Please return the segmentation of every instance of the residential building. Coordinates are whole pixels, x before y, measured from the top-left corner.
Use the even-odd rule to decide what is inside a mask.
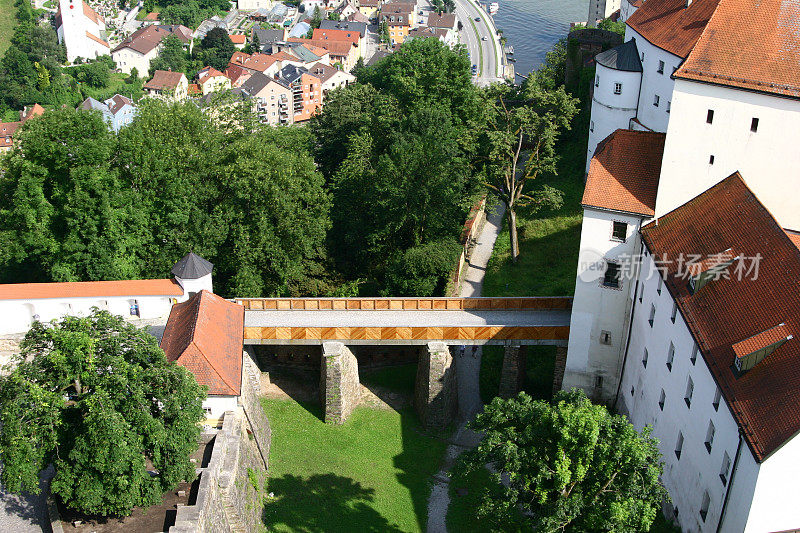
[[[104,36],[106,25],[104,19],[83,0],[59,0],[59,7],[55,17],[56,30],[59,41],[66,47],[67,62],[74,62],[77,58],[88,59],[94,59],[100,55],[110,55],[110,48]]]
[[[440,14],[433,12],[428,15],[427,24],[428,28],[442,28],[447,30],[458,31],[457,22],[456,17],[454,13],[446,13]]]
[[[212,290],[212,273],[213,265],[196,254],[190,253],[183,257],[172,269],[172,279],[166,279],[45,283],[0,284],[0,313],[5,318],[0,325],[0,334],[15,334],[27,331],[35,320],[46,322],[68,315],[86,316],[94,306],[134,321],[166,318],[173,304],[187,299],[201,290]]]
[[[84,110],[88,111],[93,110],[100,112],[104,120],[114,132],[118,132],[121,128],[130,124],[136,116],[137,110],[136,106],[131,99],[122,95],[117,94],[102,102],[100,102],[91,97],[88,98],[78,106],[78,110]]]
[[[253,107],[260,121],[274,126],[281,125],[289,125],[294,123],[294,92],[288,85],[273,77],[256,71],[241,86],[242,93],[251,99]]]
[[[328,52],[328,63],[333,65],[340,64],[343,69],[349,72],[356,64],[358,57],[358,46],[351,41],[322,40],[297,38],[290,38],[288,42],[300,43],[323,49]],[[325,62],[324,59],[319,59]]]
[[[459,44],[458,33],[448,29],[443,28],[419,27],[411,30],[405,38],[409,41],[415,38],[433,38],[437,39],[451,48],[452,48]]]
[[[120,70],[128,74],[135,68],[140,76],[144,77],[149,73],[151,61],[158,56],[164,39],[171,35],[175,36],[187,46],[191,41],[192,30],[184,26],[178,25],[151,25],[142,27],[134,32],[111,51],[112,58]]]
[[[354,3],[349,0],[345,0],[337,7],[333,10],[333,14],[340,20],[344,20],[358,12],[357,8],[355,7]]]
[[[343,30],[349,32],[356,32],[360,35],[359,46],[359,57],[366,57],[368,40],[368,28],[367,23],[363,22],[347,21],[342,21],[322,20],[320,27],[321,30]]]
[[[34,104],[33,106],[27,107],[20,113],[20,121],[0,123],[0,154],[11,150],[14,144],[14,138],[18,130],[26,121],[35,116],[39,116],[44,113],[44,108],[38,104]]]
[[[210,66],[206,66],[198,72],[197,78],[198,78],[197,84],[199,85],[202,95],[206,95],[215,92],[231,89],[231,81],[226,75]]]
[[[267,29],[261,28],[253,28],[251,35],[251,43],[256,35],[260,46],[260,50],[254,50],[254,52],[263,52],[268,53],[273,43],[280,41],[285,41],[287,37],[287,33],[285,28],[271,28]]]
[[[800,510],[789,501],[799,465],[800,398],[792,369],[800,362],[797,332],[800,307],[796,278],[800,275],[800,202],[789,191],[797,184],[800,165],[800,45],[796,30],[800,7],[787,0],[708,0],[646,2],[630,14],[625,44],[598,56],[590,128],[590,161],[583,200],[584,216],[563,388],[580,387],[596,400],[615,404],[639,428],[652,424],[666,463],[663,480],[672,498],[671,516],[685,532],[755,532],[789,530],[800,524]]]
[[[325,29],[320,28],[313,30],[312,39],[316,41],[336,41],[351,42],[356,48],[356,59],[364,57],[366,50],[366,39],[362,39],[360,32],[342,29]]]
[[[170,71],[156,70],[151,80],[144,84],[143,88],[149,96],[159,97],[167,99],[171,99],[180,101],[185,99],[188,94],[188,81],[185,75],[181,72],[174,72]]]
[[[319,78],[309,73],[306,68],[293,65],[287,65],[281,69],[275,79],[292,90],[293,96],[292,103],[293,119],[294,123],[310,119],[315,114],[322,109],[323,103],[322,83]]]
[[[400,11],[401,4],[385,4],[381,9],[380,19],[380,23],[386,23],[388,29],[391,45],[397,45],[402,44],[409,33],[413,24],[410,21],[412,14],[407,12]]]
[[[336,88],[344,87],[356,81],[356,77],[353,75],[344,71],[323,63],[317,63],[309,67],[309,73],[319,78],[321,83],[323,97],[327,97],[328,92]]]
[[[394,0],[382,4],[381,9],[381,13],[392,14],[408,14],[407,20],[410,27],[415,27],[417,23],[417,12],[416,3],[409,1],[400,1]]]
[[[241,50],[245,48],[247,41],[245,34],[228,34],[232,42],[237,49]]]
[[[242,86],[253,73],[249,70],[241,66],[230,63],[226,69],[225,74],[230,80],[232,88],[238,88]]]
[[[237,5],[238,9],[244,11],[248,11],[262,9],[268,10],[272,8],[274,4],[273,0],[237,0]]]
[[[160,344],[168,360],[172,361],[192,372],[200,385],[207,387],[207,395],[202,405],[206,413],[206,422],[214,426],[226,411],[237,411],[242,384],[244,309],[241,305],[229,301],[207,290],[202,290],[187,300],[172,306]]]
[[[626,22],[629,17],[640,7],[643,5],[643,0],[621,0],[619,20],[617,21],[622,22]]]
[[[370,20],[377,18],[382,4],[382,0],[358,0],[358,8],[359,12]]]

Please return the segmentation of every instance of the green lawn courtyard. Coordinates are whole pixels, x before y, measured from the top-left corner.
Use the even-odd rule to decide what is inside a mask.
[[[400,412],[388,409],[358,407],[345,424],[340,426],[324,424],[320,418],[321,410],[317,404],[302,404],[292,400],[262,399],[272,430],[272,447],[270,453],[270,477],[267,490],[275,495],[266,502],[263,517],[268,529],[281,532],[302,531],[351,532],[355,531],[408,532],[424,531],[431,476],[438,470],[446,444],[443,440],[426,436],[421,432],[416,415],[410,408]]]
[[[16,9],[14,5],[14,0],[0,0],[0,56],[2,56],[10,45],[10,43],[16,21]]]

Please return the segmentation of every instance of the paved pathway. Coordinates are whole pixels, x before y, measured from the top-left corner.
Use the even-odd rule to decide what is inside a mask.
[[[46,500],[46,496],[49,491],[49,480],[43,478],[39,485],[44,490],[38,495],[25,494],[20,496],[7,493],[0,489],[0,532],[27,533],[51,532]],[[50,470],[45,477],[53,475]]]
[[[441,470],[434,476],[434,482],[428,505],[428,514],[427,533],[447,533],[446,516],[450,501],[449,492],[449,471],[460,454],[467,449],[477,446],[481,436],[466,428],[467,422],[473,418],[482,408],[479,389],[479,372],[482,349],[480,348],[473,354],[471,348],[467,347],[465,355],[460,357],[455,349],[459,412],[459,425],[446,450],[445,457]],[[488,214],[486,223],[473,250],[460,292],[461,297],[480,297],[487,265],[501,227],[505,210],[503,205],[499,205],[493,212]]]

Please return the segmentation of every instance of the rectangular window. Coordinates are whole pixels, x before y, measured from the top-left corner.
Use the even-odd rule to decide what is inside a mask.
[[[670,113],[671,109],[671,101],[669,101],[667,102],[666,111],[668,113]]]
[[[661,74],[665,73],[664,72],[665,65],[664,61],[660,60],[659,59],[657,72]]]
[[[703,522],[705,522],[707,517],[710,504],[710,498],[709,494],[706,490],[704,493],[700,510],[700,515]]]
[[[618,263],[608,261],[606,264],[606,270],[604,275],[603,284],[604,286],[614,288],[619,288],[620,282],[620,267]]]
[[[707,450],[710,455],[712,449],[715,433],[715,429],[713,421],[709,421],[709,425],[707,429],[706,439],[704,443]]]
[[[644,62],[645,58],[645,54],[643,51],[641,54],[641,62]]]
[[[663,283],[663,278],[662,278],[659,276],[657,283],[657,294],[660,295],[661,295]]]
[[[616,95],[620,95],[622,91],[622,84],[618,82],[617,81],[614,85],[614,94]]]
[[[631,397],[632,396],[634,396],[635,390],[636,389],[632,386],[630,390]]]
[[[651,328],[653,327],[655,314],[656,309],[654,305],[651,305],[650,315],[649,318],[648,322]]]
[[[713,122],[714,114],[714,110],[710,109],[707,112],[707,116],[706,121],[708,124],[712,124]]]
[[[642,283],[639,288],[639,300],[640,304],[643,300],[644,286],[644,284],[643,283]]]
[[[673,342],[670,342],[667,359],[666,361],[666,365],[669,371],[671,372],[674,360],[675,348]]]
[[[615,221],[612,224],[612,239],[623,242],[626,240],[627,234],[627,223]]]
[[[678,310],[676,302],[673,302],[673,306],[670,319],[673,324],[675,323]]]
[[[601,344],[610,345],[612,344],[611,337],[611,333],[608,331],[602,330],[600,336],[600,342]]]
[[[731,463],[730,457],[727,452],[724,452],[721,468],[719,476],[723,484],[723,486],[727,485],[728,476],[730,471]]]
[[[681,455],[683,443],[684,443],[684,438],[682,432],[679,432],[679,433],[676,444],[675,450],[675,454],[678,460],[679,460]]]
[[[699,351],[698,346],[694,344],[690,358],[690,362],[694,365],[695,365],[697,357]]]
[[[714,155],[710,155],[709,160],[709,165],[713,165],[715,161],[715,157]]]
[[[593,132],[594,130],[594,121],[590,121],[590,132]]]
[[[660,102],[660,96],[655,94],[653,104],[656,107],[658,107]]]
[[[713,407],[715,411],[718,411],[721,399],[721,391],[718,386],[715,392],[714,399],[712,403],[712,407]]]
[[[643,367],[647,367],[648,358],[649,358],[648,350],[645,347],[643,355],[642,362]]]
[[[753,132],[757,132],[759,123],[759,119],[757,118],[752,118],[751,123],[750,131]]]
[[[693,394],[693,382],[690,376],[688,379],[685,396],[684,399],[688,408],[690,408]]]
[[[595,87],[599,87],[599,75],[597,75],[595,79]]]
[[[596,376],[595,381],[595,388],[597,389],[601,389],[603,385],[603,377],[601,376]]]
[[[665,403],[665,393],[664,389],[661,389],[660,397],[659,400],[658,404],[661,411],[663,411]]]

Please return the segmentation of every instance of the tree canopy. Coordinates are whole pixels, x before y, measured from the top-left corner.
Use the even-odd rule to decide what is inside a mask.
[[[70,508],[92,515],[128,515],[135,506],[148,506],[160,501],[164,491],[173,489],[180,480],[191,481],[195,476],[195,465],[188,460],[197,447],[205,393],[188,370],[167,361],[154,336],[104,311],[95,310],[89,317],[67,317],[54,324],[35,323],[22,342],[20,353],[13,362],[17,366],[9,375],[0,379],[0,419],[3,429],[0,439],[0,455],[3,461],[2,482],[7,491],[39,493],[39,474],[50,463],[56,467],[50,489]],[[156,475],[148,473],[146,461],[151,463]]]
[[[478,514],[493,522],[498,529],[508,528],[513,524],[535,531],[549,532],[620,531],[648,531],[667,494],[659,479],[663,469],[656,441],[646,427],[640,435],[624,416],[610,414],[604,406],[592,404],[582,391],[559,392],[551,403],[531,399],[525,392],[510,400],[494,399],[471,425],[474,430],[486,434],[475,450],[465,454],[465,468],[475,470],[491,462],[499,473],[492,476],[492,486],[484,494]],[[500,473],[505,473],[508,484],[502,484]]]
[[[201,57],[205,64],[209,65],[220,71],[224,71],[236,49],[227,32],[222,28],[212,28],[201,41]]]

